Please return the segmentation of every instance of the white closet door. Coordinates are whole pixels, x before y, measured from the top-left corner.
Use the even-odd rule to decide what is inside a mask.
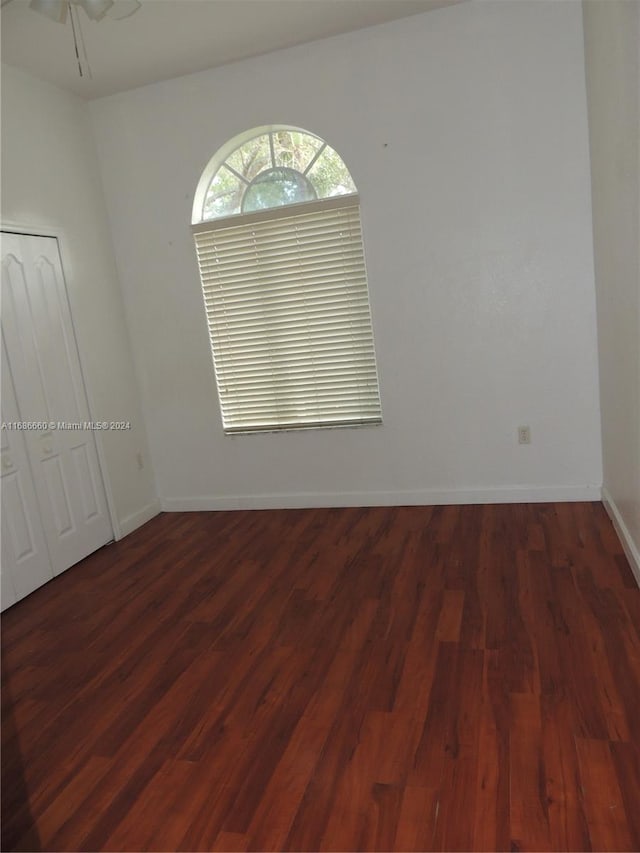
[[[41,521],[22,432],[4,428],[0,432],[1,464],[0,480],[2,524],[1,557],[1,601],[3,610],[51,579],[53,574],[45,543]],[[3,337],[1,354],[2,364],[2,399],[1,420],[10,423],[20,420]]]
[[[2,326],[21,420],[41,425],[23,432],[54,575],[65,570],[113,538],[93,432],[89,429],[61,429],[60,423],[86,424],[90,419],[56,238],[2,233]]]

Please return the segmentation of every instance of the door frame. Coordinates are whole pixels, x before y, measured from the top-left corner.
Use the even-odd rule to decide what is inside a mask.
[[[81,378],[87,401],[90,419],[95,420],[94,416],[95,406],[90,384],[87,379],[83,364],[83,355],[76,330],[73,306],[69,294],[68,284],[70,276],[69,272],[73,267],[65,246],[65,229],[60,227],[33,226],[28,224],[2,219],[0,223],[0,230],[11,233],[37,237],[47,237],[56,239],[61,263],[65,293],[71,319],[73,334],[79,361]],[[111,483],[109,476],[102,435],[100,431],[93,431],[100,472],[105,492],[106,502],[112,530],[115,541],[121,540],[122,534],[116,512]]]

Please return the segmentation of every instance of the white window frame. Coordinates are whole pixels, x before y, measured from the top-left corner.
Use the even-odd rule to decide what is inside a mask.
[[[196,222],[192,226],[200,270],[202,288],[224,432],[232,434],[377,425],[383,423],[360,216],[359,194],[354,193]],[[194,201],[194,215],[201,218],[208,188],[220,165],[239,145],[275,128],[308,133],[297,128],[273,126],[254,130],[232,140],[219,151],[202,175]],[[274,266],[274,252],[282,253],[282,266]]]

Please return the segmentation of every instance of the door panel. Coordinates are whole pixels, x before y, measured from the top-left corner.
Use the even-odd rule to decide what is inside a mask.
[[[6,565],[2,565],[0,568],[0,609],[4,610],[17,602],[17,597],[13,585],[12,580],[8,573],[8,569]]]
[[[45,542],[40,515],[30,469],[23,432],[4,428],[0,432],[1,474],[0,479],[2,526],[1,560],[2,566],[1,585],[2,609],[6,608],[52,578],[53,574]],[[1,417],[3,422],[14,423],[20,421],[5,345],[3,338],[1,357],[2,406]]]
[[[22,420],[37,423],[39,428],[23,432],[54,574],[63,571],[112,539],[112,531],[93,433],[89,426],[90,419],[56,238],[3,234],[2,323]]]
[[[59,454],[41,460],[40,467],[43,473],[46,486],[46,496],[51,507],[55,528],[59,538],[76,532],[72,517],[72,512]]]
[[[80,488],[80,503],[83,514],[84,520],[88,522],[95,518],[99,513],[99,503],[98,490],[94,478],[86,446],[83,445],[72,449],[72,455],[75,466],[76,477]]]

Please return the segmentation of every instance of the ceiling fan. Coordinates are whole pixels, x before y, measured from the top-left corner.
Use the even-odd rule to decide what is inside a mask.
[[[99,21],[106,17],[119,20],[128,17],[136,12],[141,6],[140,0],[31,0],[29,8],[47,17],[53,21],[64,24],[67,18],[67,14],[72,15],[73,11],[72,7],[81,8],[92,21]],[[2,8],[14,0],[2,0]]]
[[[106,18],[117,20],[127,18],[134,14],[142,5],[140,0],[30,0],[29,8],[57,23],[65,24],[68,17],[71,23],[75,53],[80,77],[87,76],[92,77],[91,69],[88,60],[81,23],[80,8],[84,11],[90,20],[98,22]],[[14,0],[1,0],[1,6],[4,7]]]

